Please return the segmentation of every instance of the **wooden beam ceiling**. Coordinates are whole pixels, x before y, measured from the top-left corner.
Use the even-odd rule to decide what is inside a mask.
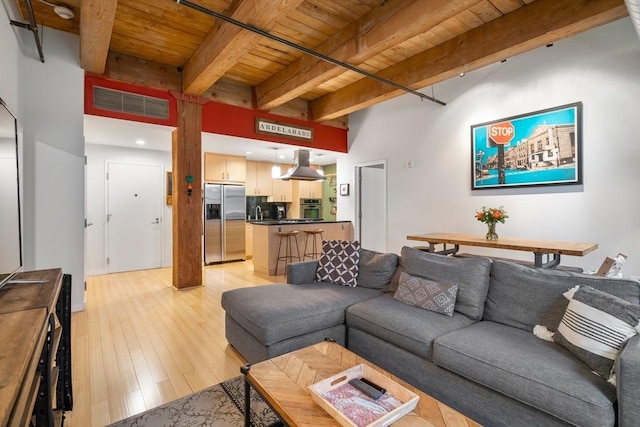
[[[626,5],[617,0],[586,1],[564,0],[537,0],[531,4],[487,23],[379,72],[380,76],[415,89],[423,88],[453,77],[462,72],[467,72],[528,51],[552,42],[572,36],[593,27],[614,21],[627,15]],[[311,102],[311,115],[314,120],[321,121],[339,117],[400,95],[402,91],[368,79],[362,79]]]
[[[244,55],[255,46],[261,37],[232,24],[225,22],[216,22],[213,28],[207,35],[204,41],[189,59],[183,70],[183,91],[190,94],[201,95],[228,71]],[[233,19],[267,31],[271,30],[294,9],[299,6],[302,0],[245,0],[240,2],[236,2],[229,14]]]
[[[219,13],[414,90],[419,90],[447,79],[528,51],[627,16],[624,0],[217,0],[193,0],[191,7],[186,0],[179,4],[172,0],[67,0],[77,13],[72,21],[60,20],[51,7],[39,2],[33,3],[39,23],[64,31],[80,31],[80,65],[89,73],[156,88],[176,90],[222,102],[270,111],[286,111],[293,117],[346,125],[348,114],[402,94],[402,90],[384,84],[246,30],[202,10]],[[24,0],[17,0],[25,14]]]
[[[384,3],[370,12],[318,46],[313,50],[340,61],[346,62],[354,66],[359,66],[371,57],[411,38],[425,32],[479,2],[481,0],[463,0],[459,1],[441,0],[399,0],[394,2]],[[344,73],[345,69],[311,56],[303,56],[256,87],[257,108],[267,110],[272,109],[304,94],[314,87],[338,76]],[[427,9],[431,13],[422,13]]]
[[[81,9],[80,42],[80,65],[86,72],[99,75],[104,74],[115,17],[118,0],[107,1],[101,0],[83,0]]]

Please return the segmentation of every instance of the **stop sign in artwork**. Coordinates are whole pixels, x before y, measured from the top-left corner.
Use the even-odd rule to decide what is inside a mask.
[[[509,144],[514,137],[515,133],[515,129],[512,123],[508,121],[493,124],[488,127],[488,138],[496,144],[505,145]]]

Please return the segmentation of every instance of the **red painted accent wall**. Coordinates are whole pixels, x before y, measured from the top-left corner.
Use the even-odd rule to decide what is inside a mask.
[[[167,91],[138,86],[94,76],[85,76],[84,108],[86,114],[140,122],[172,126],[177,127],[177,104],[175,98]],[[160,119],[99,109],[93,106],[93,87],[95,86],[157,98],[169,100],[169,119]]]
[[[203,105],[202,120],[202,128],[203,132],[233,136],[265,141],[346,153],[347,149],[347,129],[338,128],[317,123],[271,114],[267,112],[224,104],[211,101]],[[94,76],[85,76],[85,113],[87,114],[140,122],[172,126],[177,127],[177,106],[175,98],[167,91],[138,86]],[[159,119],[98,109],[93,106],[93,86],[95,86],[169,100],[169,120]],[[255,132],[255,118],[266,119],[289,125],[296,125],[313,129],[313,142],[310,142],[271,135],[259,134]]]

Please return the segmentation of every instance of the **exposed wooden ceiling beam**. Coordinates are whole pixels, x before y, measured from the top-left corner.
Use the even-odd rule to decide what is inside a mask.
[[[480,2],[480,0],[400,0],[392,2],[384,2],[361,19],[353,23],[314,49],[316,51],[337,60],[357,66],[379,53],[410,38],[427,31],[436,25]],[[315,57],[305,55],[256,87],[257,108],[267,110],[274,108],[308,92],[317,86],[345,72],[346,70]]]
[[[261,36],[244,30],[230,23],[224,22],[216,26],[209,32],[204,41],[189,59],[183,70],[183,91],[190,94],[201,95],[229,70],[241,57],[253,48]],[[229,14],[233,19],[267,31],[272,29],[303,1],[301,0],[244,0],[235,4],[235,9]]]
[[[104,73],[113,28],[117,5],[117,0],[108,1],[100,0],[82,0],[82,6],[80,9],[80,65],[86,72],[101,75]]]
[[[539,0],[425,51],[382,71],[377,74],[385,78],[414,89],[420,89],[455,76],[462,72],[467,72],[528,51],[627,16],[627,10],[622,0],[581,1],[570,0]],[[348,114],[402,94],[404,92],[368,79],[363,79],[332,93],[324,96],[310,103],[313,120],[322,121]]]

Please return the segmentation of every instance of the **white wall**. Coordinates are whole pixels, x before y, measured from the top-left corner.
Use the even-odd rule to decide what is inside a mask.
[[[86,187],[87,191],[87,221],[93,224],[87,230],[87,244],[86,267],[87,275],[105,274],[107,272],[105,251],[106,245],[106,166],[108,162],[114,162],[149,165],[161,165],[165,171],[171,170],[172,159],[170,152],[90,144],[91,141],[87,141],[86,149],[87,163]],[[172,210],[170,206],[164,205],[162,222],[163,226],[162,265],[167,268],[172,265]]]
[[[474,211],[484,206],[504,206],[510,216],[505,225],[498,224],[498,235],[511,237],[599,243],[599,249],[584,257],[562,256],[563,264],[580,266],[587,270],[596,270],[606,256],[615,257],[619,251],[629,256],[623,274],[640,276],[640,133],[637,128],[640,117],[640,42],[627,18],[559,42],[550,48],[542,48],[437,85],[434,89],[436,97],[449,103],[444,107],[406,95],[350,115],[349,157],[338,161],[338,175],[353,181],[353,165],[383,158],[388,159],[388,251],[399,252],[402,246],[419,244],[405,239],[407,235],[434,232],[450,232],[484,234],[487,226],[475,220]],[[583,102],[583,185],[471,191],[471,125],[578,101]],[[353,219],[354,201],[352,197],[338,197],[338,219]],[[532,254],[465,248],[470,252],[532,260]],[[405,169],[405,163],[411,159],[416,163],[413,169]]]
[[[0,95],[17,115],[22,154],[23,251],[26,270],[62,268],[64,272],[72,275],[72,310],[84,310],[83,214],[84,194],[83,164],[84,148],[82,119],[83,109],[83,84],[84,74],[79,65],[78,37],[48,29],[44,48],[45,64],[39,61],[31,33],[9,25],[8,20],[17,17],[16,10],[7,11],[4,6],[0,8],[0,50],[2,57],[0,64]]]
[[[13,114],[18,115],[20,107],[18,90],[19,82],[19,74],[18,65],[21,54],[15,32],[17,28],[8,24],[10,19],[5,9],[4,5],[0,5],[0,37],[0,96],[12,110]]]

